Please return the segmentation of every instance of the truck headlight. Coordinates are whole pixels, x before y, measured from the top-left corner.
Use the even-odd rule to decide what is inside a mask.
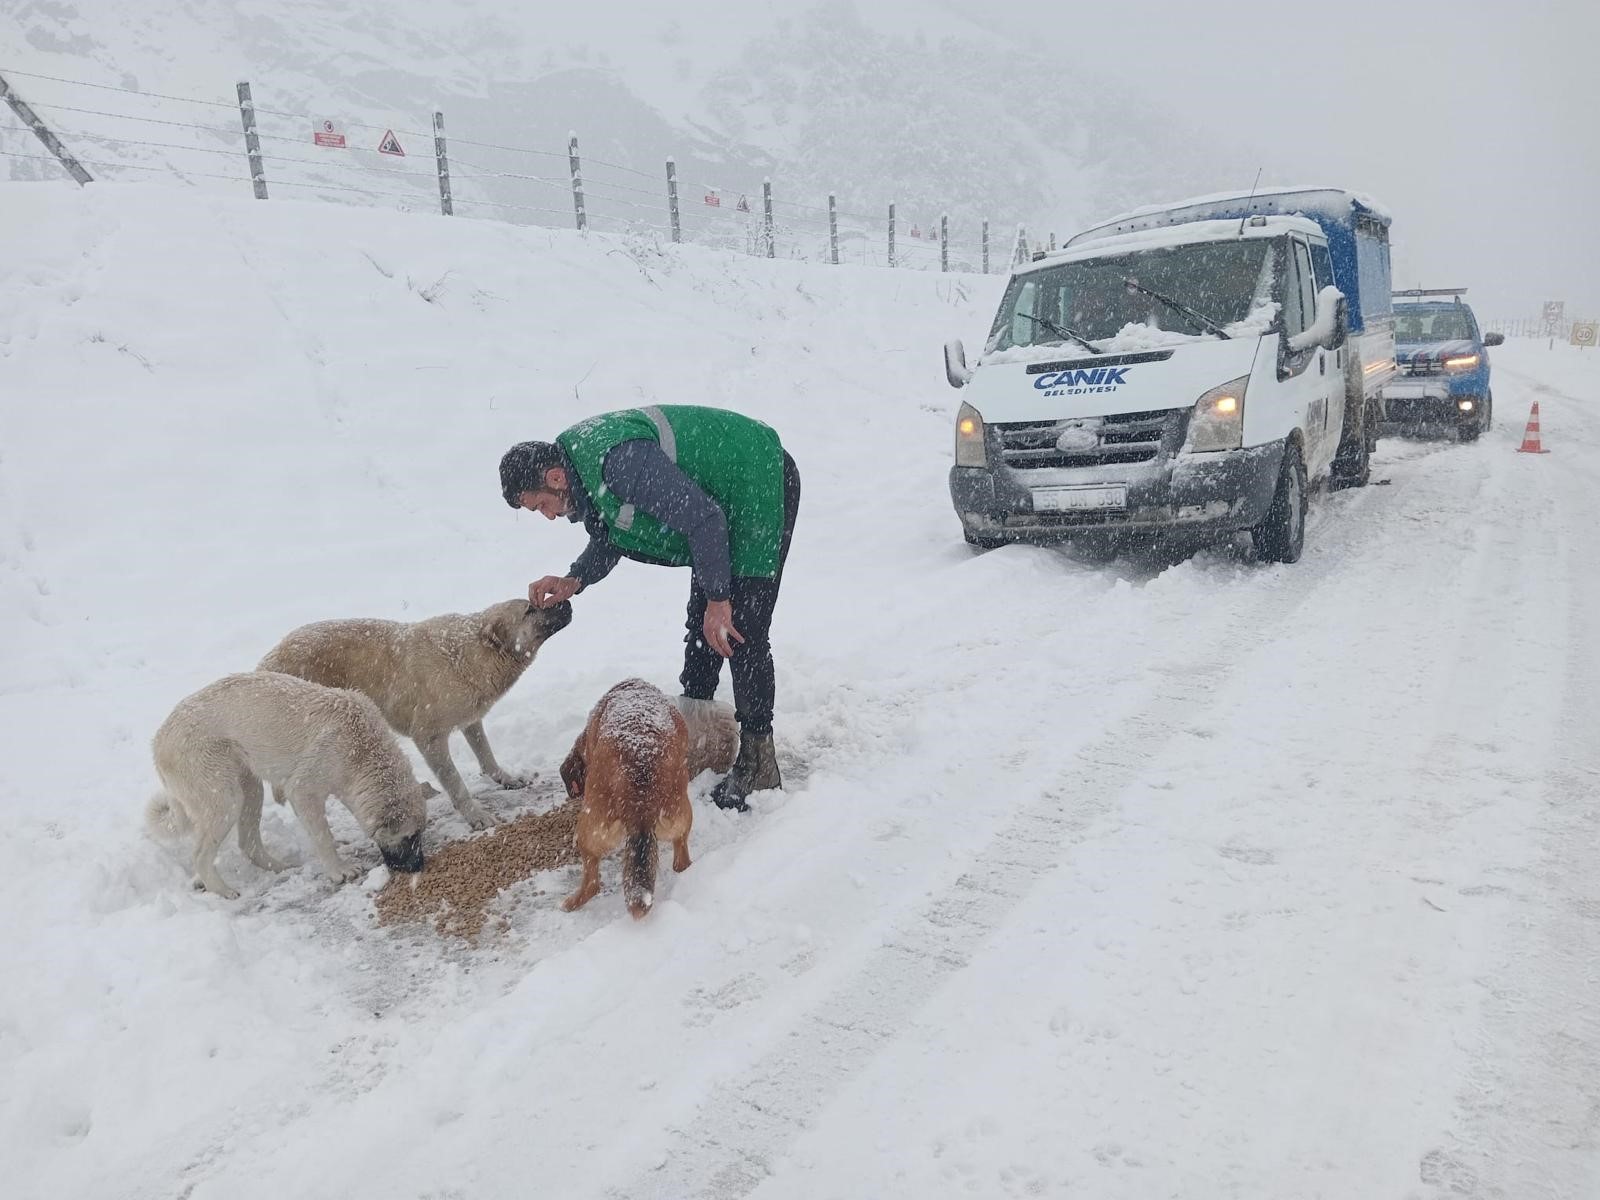
[[[1242,445],[1243,408],[1249,376],[1243,376],[1207,391],[1196,403],[1189,424],[1187,450],[1203,452],[1237,449]]]
[[[956,426],[955,462],[957,467],[987,467],[984,421],[980,413],[968,403],[962,403],[958,411]]]
[[[1472,354],[1445,358],[1444,365],[1447,371],[1454,372],[1465,372],[1476,368],[1480,360],[1480,356],[1475,353]]]

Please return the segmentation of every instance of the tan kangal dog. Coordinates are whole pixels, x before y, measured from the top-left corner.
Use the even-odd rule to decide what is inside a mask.
[[[255,866],[274,872],[285,868],[262,847],[260,828],[264,782],[285,797],[310,836],[318,858],[333,879],[349,882],[363,870],[340,859],[324,809],[329,795],[337,796],[379,848],[386,865],[410,873],[423,869],[421,834],[426,818],[426,800],[438,791],[417,780],[376,705],[360,693],[330,688],[282,674],[259,672],[226,676],[181,701],[153,737],[153,755],[165,792],[152,798],[147,816],[175,832],[195,832],[194,884],[231,900],[239,895],[218,873],[214,857],[227,832],[237,824],[240,849]]]
[[[412,739],[458,811],[474,829],[490,824],[490,815],[468,792],[452,760],[448,743],[452,731],[461,730],[486,776],[507,789],[526,786],[527,781],[500,768],[481,722],[490,709],[521,677],[544,642],[572,621],[570,602],[540,610],[521,599],[500,603],[475,614],[447,614],[412,623],[372,619],[335,620],[309,624],[288,634],[260,663],[260,669],[283,672],[329,686],[356,689],[374,700],[393,729]]]
[[[678,708],[659,689],[637,678],[617,684],[596,705],[560,771],[570,797],[582,799],[574,839],[584,867],[579,888],[562,903],[567,912],[581,907],[600,891],[599,859],[621,846],[624,898],[635,919],[645,916],[653,905],[659,840],[673,841],[673,869],[679,873],[691,866],[687,840],[693,818],[688,796],[687,729]]]

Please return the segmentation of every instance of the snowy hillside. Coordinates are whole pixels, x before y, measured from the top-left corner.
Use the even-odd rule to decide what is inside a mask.
[[[449,4],[354,0],[332,16],[323,0],[275,0],[270,4],[105,4],[81,0],[27,1],[0,14],[0,67],[169,96],[216,99],[218,109],[22,77],[13,80],[84,159],[101,161],[106,179],[145,179],[123,163],[180,171],[194,187],[237,192],[247,178],[233,99],[236,80],[252,80],[269,157],[267,176],[300,197],[315,184],[326,199],[358,199],[350,188],[374,190],[364,202],[432,204],[431,113],[442,109],[458,146],[457,182],[466,215],[564,224],[567,134],[575,129],[593,160],[591,213],[609,229],[625,221],[661,223],[663,159],[675,154],[689,204],[720,188],[729,207],[773,176],[782,220],[815,233],[827,192],[836,191],[849,228],[880,225],[889,201],[898,201],[903,246],[913,222],[926,229],[948,211],[955,240],[975,248],[980,219],[990,218],[1003,239],[1022,221],[1038,234],[1061,233],[1155,196],[1247,186],[1256,167],[1210,135],[1203,156],[1186,115],[1162,110],[1092,63],[1075,63],[1072,88],[1005,92],[996,81],[1054,77],[1059,64],[934,0],[747,6],[734,18],[727,4],[612,4],[600,26],[582,9],[476,0]],[[349,125],[352,150],[319,152],[310,143],[311,120],[325,116]],[[0,178],[55,177],[51,164],[0,158]],[[38,155],[38,145],[0,121],[0,151]],[[387,128],[399,130],[408,160],[384,159],[375,148]],[[729,215],[693,207],[687,218],[725,232]],[[504,152],[466,141],[538,152]]]
[[[1317,501],[1302,563],[1266,568],[1217,550],[1174,565],[1015,547],[976,557],[963,546],[945,487],[955,403],[938,361],[946,337],[982,338],[999,280],[777,262],[556,231],[128,186],[0,188],[0,820],[0,1158],[15,1196],[165,1198],[1093,1196],[1584,1197],[1600,1187],[1593,1123],[1600,1050],[1591,992],[1600,883],[1594,807],[1600,590],[1600,360],[1528,343],[1495,350],[1497,426],[1476,445],[1384,441],[1375,486]],[[289,628],[313,618],[474,610],[571,561],[578,532],[505,508],[494,473],[502,449],[593,412],[650,401],[733,405],[776,424],[801,467],[805,496],[776,624],[779,752],[791,789],[736,817],[697,797],[691,870],[668,880],[648,921],[629,921],[615,885],[575,916],[558,910],[568,872],[538,877],[508,898],[509,932],[474,949],[375,924],[363,885],[332,889],[310,865],[270,878],[224,850],[240,901],[192,895],[178,849],[144,835],[149,735],[178,698],[222,673],[248,667]],[[499,813],[555,795],[555,768],[592,701],[622,676],[676,677],[685,575],[626,563],[590,595],[487,723],[505,765],[541,774],[530,794],[491,797]],[[304,863],[305,837],[279,809],[264,824],[268,843]],[[1550,456],[1512,452],[1535,398]],[[332,806],[345,853],[371,866],[375,848]],[[430,844],[467,830],[436,798]]]

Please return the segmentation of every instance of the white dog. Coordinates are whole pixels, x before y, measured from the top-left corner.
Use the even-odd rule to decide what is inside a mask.
[[[324,808],[328,795],[336,795],[378,846],[386,865],[401,871],[422,870],[421,834],[426,818],[426,800],[438,791],[417,779],[374,703],[358,693],[326,687],[281,674],[260,672],[226,676],[181,701],[156,733],[152,745],[156,768],[166,791],[151,801],[149,817],[177,832],[195,831],[194,884],[231,900],[239,895],[218,873],[214,856],[230,828],[237,824],[240,849],[252,863],[268,871],[282,870],[284,866],[266,852],[259,835],[264,781],[285,798],[311,837],[316,854],[329,874],[342,882],[358,877],[362,870],[340,859]]]
[[[451,758],[448,742],[452,732],[461,729],[484,774],[505,788],[525,787],[528,782],[503,770],[495,759],[482,724],[483,716],[519,680],[544,642],[572,621],[570,602],[540,610],[522,599],[503,602],[475,614],[446,614],[411,624],[375,619],[332,620],[310,624],[288,634],[259,664],[261,670],[288,673],[326,686],[355,689],[374,701],[394,730],[412,739],[460,814],[476,829],[490,824],[490,814],[470,796]]]

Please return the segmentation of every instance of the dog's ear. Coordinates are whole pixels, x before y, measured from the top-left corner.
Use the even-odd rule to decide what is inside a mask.
[[[511,645],[514,634],[514,622],[504,611],[492,609],[483,614],[478,636],[484,643],[497,650],[505,650]]]
[[[583,794],[586,780],[586,760],[583,753],[583,738],[581,734],[560,768],[561,777],[566,787],[569,798],[576,799]]]

